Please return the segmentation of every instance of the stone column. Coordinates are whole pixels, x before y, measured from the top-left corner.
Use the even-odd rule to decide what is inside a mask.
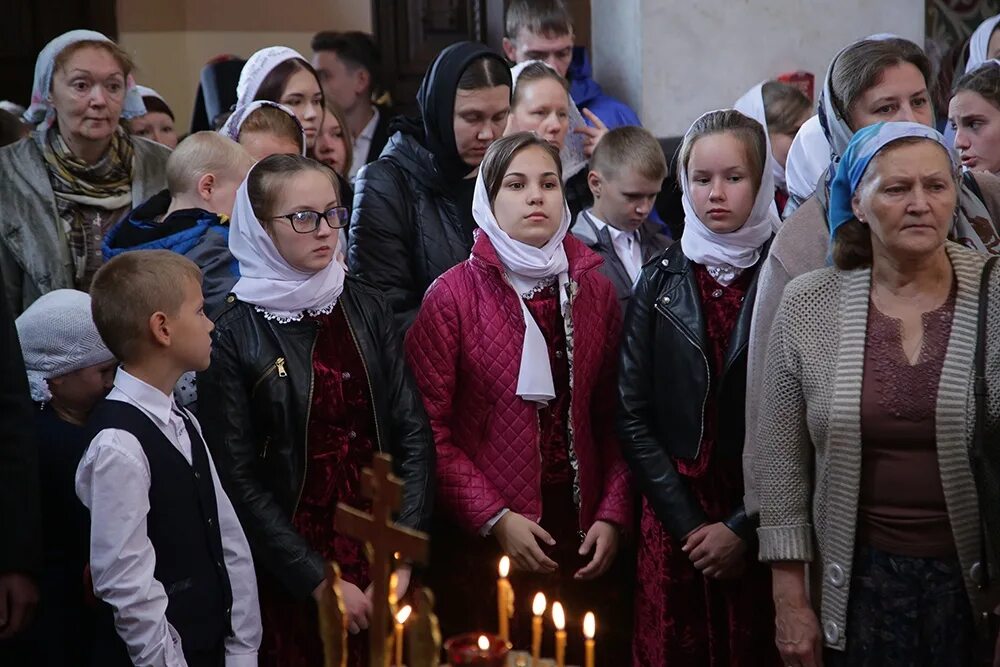
[[[756,83],[787,71],[808,70],[816,76],[818,92],[829,61],[844,44],[874,33],[890,32],[924,45],[925,0],[692,0],[592,0],[591,41],[596,81],[609,93],[625,101],[637,111],[645,127],[660,137],[682,135],[697,116],[711,109],[727,107]]]

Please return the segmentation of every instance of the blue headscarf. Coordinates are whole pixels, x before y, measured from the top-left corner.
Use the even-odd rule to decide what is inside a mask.
[[[891,143],[904,138],[923,138],[936,142],[945,150],[954,168],[956,164],[955,157],[941,134],[933,128],[919,123],[909,122],[881,122],[856,131],[842,155],[830,187],[830,195],[828,209],[828,219],[831,241],[839,227],[855,217],[852,208],[852,199],[859,184],[873,158],[884,148]]]

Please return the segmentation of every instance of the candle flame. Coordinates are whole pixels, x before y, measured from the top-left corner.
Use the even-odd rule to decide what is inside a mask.
[[[510,559],[505,555],[500,559],[499,566],[499,575],[501,578],[505,578],[509,575],[510,569]]]
[[[481,651],[485,651],[489,650],[490,646],[490,642],[488,638],[484,635],[480,635],[478,639],[478,646]]]
[[[411,606],[407,605],[402,608],[398,612],[396,616],[396,621],[399,625],[403,625],[408,619],[411,614],[412,610]]]
[[[593,612],[587,612],[584,619],[583,630],[586,639],[594,639],[596,632],[596,620]]]
[[[565,614],[562,606],[560,602],[554,602],[552,606],[552,615],[554,624],[557,630],[561,631],[565,629]]]
[[[540,592],[534,596],[532,607],[532,611],[535,616],[540,616],[544,614],[547,606],[547,602],[544,594]]]

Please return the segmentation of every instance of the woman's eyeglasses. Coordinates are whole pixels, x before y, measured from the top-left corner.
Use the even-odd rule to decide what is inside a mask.
[[[277,216],[273,219],[283,219],[289,221],[294,231],[298,233],[306,234],[315,232],[318,228],[321,220],[325,220],[331,229],[337,230],[345,228],[349,225],[350,213],[348,207],[336,206],[322,213],[310,210],[299,211],[289,214]]]

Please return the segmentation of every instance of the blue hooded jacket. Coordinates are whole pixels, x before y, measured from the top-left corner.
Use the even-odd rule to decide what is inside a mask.
[[[591,63],[585,47],[578,46],[573,48],[573,57],[566,75],[571,87],[571,96],[579,109],[587,108],[599,118],[610,129],[622,126],[632,125],[641,126],[641,122],[638,116],[627,104],[603,93],[600,85],[593,80]]]
[[[206,313],[211,318],[223,307],[225,298],[239,278],[239,268],[228,247],[229,226],[226,217],[198,208],[178,210],[163,219],[172,198],[167,190],[163,190],[130,212],[106,234],[102,249],[105,261],[128,251],[162,249],[173,251],[190,259],[202,269],[203,279],[202,285]]]

